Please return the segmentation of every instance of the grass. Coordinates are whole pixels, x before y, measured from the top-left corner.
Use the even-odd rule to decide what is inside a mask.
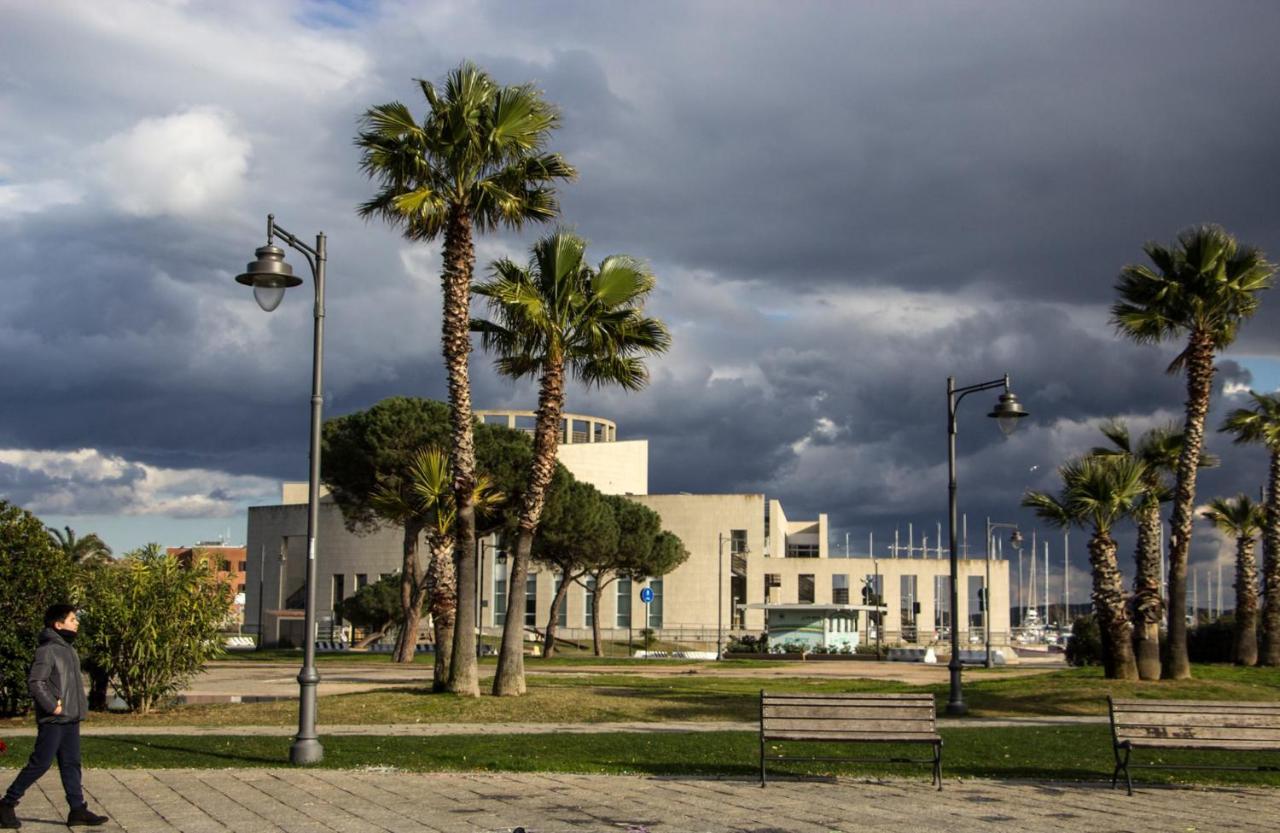
[[[465,735],[429,738],[377,736],[324,736],[325,768],[389,767],[410,771],[495,771],[757,777],[758,773],[758,735],[748,731],[674,734]],[[1110,778],[1112,764],[1109,734],[1105,726],[1065,726],[1061,727],[943,728],[945,777],[1026,778],[1041,780],[1094,781]],[[289,738],[252,736],[138,736],[86,737],[82,739],[85,764],[102,768],[208,768],[285,766],[288,756]],[[907,766],[883,763],[796,762],[770,763],[770,775],[897,775],[929,779],[928,765]],[[1142,771],[1138,780],[1147,783],[1223,783],[1280,785],[1280,772]],[[928,748],[824,746],[793,743],[771,749],[771,754],[868,755],[928,757]],[[1165,762],[1205,761],[1218,754],[1218,760],[1241,764],[1276,764],[1276,755],[1169,752],[1159,756]],[[33,738],[13,738],[9,755],[0,756],[0,767],[20,767],[30,750]],[[1140,761],[1157,760],[1149,754]]]
[[[529,676],[527,696],[519,698],[462,698],[418,688],[392,688],[352,694],[323,696],[319,701],[319,724],[629,722],[716,721],[752,721],[758,716],[758,690],[822,692],[847,691],[892,692],[926,691],[936,695],[941,710],[948,689],[945,682],[920,687],[892,681],[817,677],[762,678],[696,673],[644,676],[620,668],[616,671]],[[965,695],[972,717],[1106,714],[1106,695],[1175,699],[1280,700],[1280,669],[1198,665],[1193,680],[1152,683],[1126,683],[1104,680],[1099,669],[1069,669],[1017,678],[997,671],[966,671]],[[264,703],[193,705],[165,709],[149,715],[94,714],[90,722],[126,732],[133,726],[292,726],[297,720],[295,700]],[[0,729],[30,725],[30,718],[0,719]]]

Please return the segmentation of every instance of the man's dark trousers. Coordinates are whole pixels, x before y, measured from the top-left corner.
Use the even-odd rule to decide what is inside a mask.
[[[38,733],[34,749],[27,763],[10,786],[4,796],[4,802],[16,804],[33,784],[44,775],[56,758],[68,804],[73,809],[86,807],[82,791],[81,773],[80,722],[66,723],[41,723],[38,727]]]

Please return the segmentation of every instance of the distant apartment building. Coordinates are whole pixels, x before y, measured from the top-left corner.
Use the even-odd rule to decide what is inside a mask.
[[[620,579],[603,588],[599,608],[603,638],[621,642],[649,627],[663,640],[711,647],[721,634],[762,633],[768,622],[791,620],[797,633],[830,630],[866,633],[869,614],[880,613],[882,638],[892,643],[927,644],[947,638],[953,621],[949,596],[949,567],[947,559],[870,557],[832,558],[828,550],[828,516],[791,520],[779,501],[762,494],[649,494],[648,489],[648,440],[619,440],[616,422],[598,417],[568,413],[563,419],[559,459],[576,477],[608,494],[624,495],[658,512],[664,528],[681,537],[690,558],[668,575],[640,581]],[[262,629],[264,643],[301,644],[306,556],[306,483],[283,486],[281,505],[249,508],[246,630]],[[338,505],[322,490],[316,552],[318,618],[323,639],[333,632],[336,603],[381,576],[399,571],[402,556],[400,530],[388,528],[363,536],[346,531]],[[480,541],[480,626],[485,634],[498,635],[509,615],[520,615],[531,633],[545,628],[560,575],[536,566],[522,589],[508,586],[505,557],[496,539]],[[963,639],[980,638],[988,622],[980,600],[990,567],[992,642],[1006,644],[1009,631],[1008,562],[967,557],[961,560],[957,617]],[[591,642],[591,598],[597,589],[587,583],[571,587],[558,617],[557,632],[563,639]],[[521,430],[533,430],[532,411],[480,411],[477,418]],[[640,600],[645,586],[654,591],[648,605]]]
[[[166,552],[170,555],[176,556],[180,562],[187,566],[203,563],[218,580],[225,581],[231,588],[234,596],[235,616],[238,622],[242,622],[248,576],[247,550],[245,546],[229,546],[220,541],[206,541],[190,546],[167,547]]]

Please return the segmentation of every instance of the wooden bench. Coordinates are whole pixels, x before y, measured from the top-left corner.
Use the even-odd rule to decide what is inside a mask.
[[[941,791],[941,755],[942,739],[937,732],[935,702],[930,694],[865,694],[857,693],[809,694],[770,693],[761,690],[760,713],[760,786],[766,786],[767,760],[796,760],[893,763],[931,763],[933,767],[933,783]],[[855,758],[768,756],[767,751],[769,741],[914,744],[929,744],[932,748],[932,758]]]
[[[1280,767],[1197,764],[1130,764],[1130,755],[1134,749],[1174,749],[1240,751],[1280,751],[1280,703],[1224,701],[1154,700],[1119,700],[1108,696],[1115,762],[1112,783],[1114,789],[1122,772],[1130,795],[1134,794],[1129,768],[1170,769],[1201,769],[1277,771]]]

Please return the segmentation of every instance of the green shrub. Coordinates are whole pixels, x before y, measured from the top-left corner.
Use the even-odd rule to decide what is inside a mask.
[[[339,612],[341,619],[351,622],[354,626],[369,633],[386,633],[402,616],[400,589],[400,572],[382,577],[379,581],[367,585],[340,603]]]
[[[1234,616],[1227,615],[1211,622],[1203,622],[1193,628],[1189,628],[1187,633],[1188,653],[1192,662],[1215,663],[1228,663],[1233,661],[1234,639]]]
[[[73,602],[74,568],[65,554],[54,546],[45,526],[36,516],[13,504],[0,499],[0,714],[11,715],[25,713],[32,705],[27,692],[27,676],[32,663],[39,633],[44,627],[44,611],[52,604]]]
[[[153,544],[129,554],[119,562],[90,571],[86,580],[82,635],[86,655],[104,668],[130,710],[145,714],[165,698],[173,695],[205,666],[206,662],[221,652],[219,632],[232,607],[231,585],[216,578],[203,561],[188,568]]]
[[[1100,629],[1093,615],[1087,614],[1075,619],[1072,625],[1071,636],[1065,650],[1065,656],[1068,663],[1076,667],[1102,664],[1102,643]]]

